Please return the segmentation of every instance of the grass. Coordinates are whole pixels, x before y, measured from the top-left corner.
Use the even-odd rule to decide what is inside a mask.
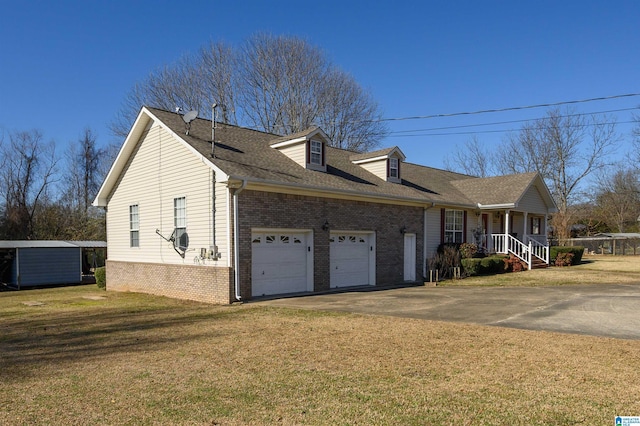
[[[554,267],[517,273],[512,273],[484,276],[467,277],[461,280],[450,280],[444,281],[438,285],[473,286],[521,286],[530,287],[581,284],[613,284],[640,283],[640,256],[600,256],[594,255],[583,257],[583,262],[579,265],[564,268]]]
[[[375,316],[270,308],[253,305],[215,306],[139,294],[103,292],[92,286],[73,287],[0,293],[0,424],[22,425],[45,424],[83,425],[88,424],[131,425],[182,424],[198,425],[281,424],[439,424],[590,425],[613,424],[614,415],[640,415],[640,341],[636,341]],[[580,267],[549,269],[555,274],[568,274],[568,282],[577,269],[584,276],[638,274],[625,257],[617,263],[608,259],[604,264],[598,260]],[[509,274],[516,283],[535,272]]]

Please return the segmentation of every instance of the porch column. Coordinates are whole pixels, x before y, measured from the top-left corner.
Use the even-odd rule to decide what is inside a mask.
[[[526,244],[527,242],[528,236],[527,238],[528,233],[527,232],[528,228],[527,225],[528,213],[526,212],[524,212],[524,217],[523,230],[522,237],[521,241]]]
[[[510,231],[509,227],[510,219],[510,210],[505,210],[505,239],[508,240],[508,238]]]

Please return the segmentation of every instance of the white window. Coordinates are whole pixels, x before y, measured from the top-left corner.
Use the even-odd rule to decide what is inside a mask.
[[[184,196],[179,198],[174,198],[174,228],[186,228],[186,199]]]
[[[444,243],[463,243],[463,228],[464,212],[461,210],[445,210],[445,222]]]
[[[136,203],[136,205],[130,205],[129,208],[130,230],[130,247],[139,247],[139,207]]]
[[[185,250],[188,245],[188,238],[186,232],[186,197],[180,197],[178,198],[174,198],[174,231],[173,235],[174,241],[174,245],[180,249]]]
[[[389,177],[395,178],[399,178],[399,160],[396,158],[391,157],[393,158],[389,158]]]
[[[322,165],[322,143],[318,141],[312,140],[310,142],[310,163],[313,164],[318,165]]]

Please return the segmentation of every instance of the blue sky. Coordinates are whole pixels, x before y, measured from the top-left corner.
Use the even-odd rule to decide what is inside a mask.
[[[108,128],[128,91],[152,71],[211,40],[238,44],[257,31],[299,36],[324,50],[333,62],[352,75],[380,104],[385,117],[411,117],[530,105],[633,93],[640,93],[640,1],[405,1],[381,2],[341,0],[320,2],[247,0],[234,2],[204,1],[15,1],[0,0],[0,131],[40,129],[47,140],[54,139],[61,151],[68,142],[77,140],[85,126],[94,129],[101,144],[115,141]],[[473,131],[486,147],[493,150],[505,133],[486,130],[517,129],[518,123],[483,127],[419,132],[417,137],[393,132],[381,145],[400,146],[410,162],[442,168],[445,155],[470,138],[470,134],[440,135]],[[396,121],[389,122],[391,132],[543,117],[544,108],[519,111],[446,118]],[[639,107],[640,96],[575,105],[577,112],[592,112]],[[620,159],[629,148],[631,125],[618,126],[623,138],[617,151]],[[631,110],[615,113],[619,122],[631,120]]]

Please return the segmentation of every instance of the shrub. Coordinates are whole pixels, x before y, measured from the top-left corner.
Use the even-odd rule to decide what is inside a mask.
[[[95,270],[95,277],[98,288],[102,289],[106,289],[106,268],[104,267],[100,267]]]
[[[481,273],[486,274],[493,274],[502,273],[506,271],[505,265],[504,261],[506,257],[502,255],[495,255],[481,259]]]
[[[438,274],[441,279],[445,279],[450,277],[452,268],[461,266],[460,261],[460,255],[457,245],[441,244],[435,256],[429,259],[429,270],[438,270]]]
[[[560,253],[572,253],[573,255],[572,261],[571,265],[576,265],[581,263],[582,256],[584,252],[584,247],[580,246],[551,246],[550,249],[550,262],[554,264],[557,258]]]
[[[471,258],[462,258],[461,263],[465,276],[474,276],[480,274],[481,266],[481,259]]]
[[[472,258],[462,259],[461,262],[464,272],[466,276],[485,275],[501,273],[505,271],[505,257],[501,255],[492,256],[483,258]]]
[[[509,258],[505,258],[504,260],[505,266],[505,270],[512,272],[519,272],[527,269],[527,265],[519,258],[515,255],[511,254]]]
[[[569,252],[562,252],[557,254],[554,264],[559,267],[570,266],[573,264],[574,254]]]
[[[478,251],[478,247],[476,244],[472,243],[462,243],[459,248],[462,259],[465,259],[474,257]]]

